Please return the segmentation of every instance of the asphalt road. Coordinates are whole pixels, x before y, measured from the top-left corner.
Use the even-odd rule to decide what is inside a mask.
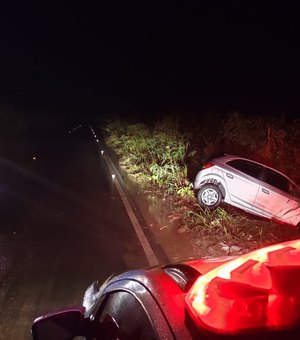
[[[0,294],[0,339],[31,339],[30,330],[33,319],[39,315],[66,307],[81,305],[83,294],[88,285],[96,279],[103,281],[111,275],[130,269],[143,267],[148,265],[146,257],[103,159],[99,156],[99,148],[89,127],[82,127],[65,135],[48,135],[30,139],[27,143],[20,141],[13,146],[20,156],[20,160],[3,158],[0,161]]]

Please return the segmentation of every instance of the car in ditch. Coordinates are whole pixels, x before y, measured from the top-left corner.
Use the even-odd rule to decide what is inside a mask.
[[[242,209],[247,212],[263,217],[294,226],[300,226],[300,189],[292,180],[282,173],[272,168],[257,162],[244,158],[232,155],[226,155],[214,158],[203,165],[201,169],[197,174],[194,181],[194,186],[200,206],[204,208],[215,209],[223,202],[235,207]]]
[[[38,317],[32,324],[33,340],[126,339],[231,339],[300,339],[300,238],[266,247],[236,257],[206,258],[179,263],[164,265],[141,270],[132,270],[110,278],[100,286],[96,281],[85,292],[82,306]]]

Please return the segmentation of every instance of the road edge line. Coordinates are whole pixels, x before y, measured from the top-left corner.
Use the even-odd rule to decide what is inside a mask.
[[[111,159],[104,154],[101,154],[101,156],[104,160],[111,175],[115,175],[114,179],[113,179],[116,187],[124,205],[130,220],[134,228],[138,238],[142,246],[148,261],[151,266],[159,265],[159,262],[145,234],[142,229],[142,227],[139,222],[129,202],[117,176],[116,177],[117,172]]]

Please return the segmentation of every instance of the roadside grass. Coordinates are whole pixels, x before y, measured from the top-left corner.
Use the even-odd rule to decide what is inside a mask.
[[[184,199],[176,199],[176,215],[180,217],[176,219],[179,232],[184,232],[188,233],[192,244],[196,247],[202,244],[208,244],[214,247],[211,255],[228,255],[240,254],[269,245],[294,239],[300,238],[300,230],[287,225],[279,224],[272,221],[249,214],[243,211],[227,205],[221,206],[214,210],[202,209],[195,198]],[[171,219],[173,214],[170,214]]]
[[[120,158],[120,164],[126,171],[132,177],[139,181],[147,181],[170,194],[187,195],[192,195],[192,189],[191,184],[187,179],[187,166],[186,162],[188,143],[184,135],[179,132],[177,124],[175,120],[171,118],[165,118],[157,123],[153,130],[143,124],[135,124],[116,121],[108,122],[104,130],[106,137],[105,141],[109,146],[113,148]]]
[[[187,233],[193,246],[197,247],[205,245],[211,250],[212,255],[229,255],[242,253],[268,245],[300,237],[300,231],[286,225],[282,225],[250,215],[229,206],[223,206],[213,211],[201,209],[195,196],[191,181],[187,178],[190,164],[200,168],[200,161],[195,165],[195,156],[199,159],[207,159],[211,154],[220,151],[220,144],[224,149],[229,148],[235,153],[242,155],[244,149],[249,151],[244,155],[270,165],[282,157],[281,170],[290,170],[290,176],[295,178],[299,175],[297,169],[300,165],[297,129],[290,126],[286,129],[292,134],[284,133],[284,126],[276,122],[257,121],[243,117],[236,113],[229,116],[218,136],[214,139],[213,133],[207,134],[204,128],[200,133],[197,129],[188,134],[181,131],[177,120],[173,117],[166,117],[157,123],[154,128],[150,128],[144,124],[129,123],[117,120],[108,122],[104,129],[105,141],[116,153],[119,157],[119,163],[134,182],[147,183],[155,191],[160,191],[174,201],[174,210],[169,215],[171,220],[176,220],[178,231]],[[288,148],[292,148],[293,153],[287,153]],[[291,167],[290,162],[294,162],[295,166]],[[258,129],[248,129],[251,127],[258,127]],[[197,132],[198,141],[194,137]]]

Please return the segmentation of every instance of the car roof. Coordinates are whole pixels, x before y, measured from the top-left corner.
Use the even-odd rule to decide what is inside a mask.
[[[231,160],[243,160],[251,162],[269,169],[278,173],[286,178],[296,186],[298,187],[298,185],[290,178],[285,174],[280,171],[265,164],[245,157],[229,154],[224,153],[222,156],[216,157],[211,158],[210,161],[215,161],[223,163],[226,163]]]

